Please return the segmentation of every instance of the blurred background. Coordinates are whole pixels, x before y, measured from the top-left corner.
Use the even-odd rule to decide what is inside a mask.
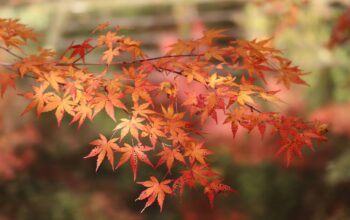
[[[0,0],[0,17],[5,18],[17,18],[42,34],[40,45],[62,51],[73,42],[82,42],[98,24],[107,21],[122,28],[121,33],[143,42],[143,48],[149,56],[156,56],[165,51],[167,46],[180,38],[184,39],[199,38],[204,30],[212,28],[225,28],[231,37],[248,39],[273,37],[273,44],[297,65],[310,74],[305,77],[310,87],[297,87],[281,92],[280,97],[287,103],[274,109],[289,114],[301,115],[307,120],[316,118],[329,123],[328,142],[322,144],[313,152],[305,151],[305,159],[293,161],[292,167],[286,168],[281,158],[275,159],[274,154],[276,147],[272,142],[261,140],[256,131],[249,134],[242,128],[234,141],[228,128],[206,125],[211,134],[208,138],[208,147],[216,153],[209,159],[216,170],[223,174],[224,182],[237,189],[239,193],[217,196],[214,209],[210,209],[206,198],[201,189],[188,190],[183,197],[166,198],[163,214],[155,204],[142,214],[138,214],[145,203],[133,201],[143,188],[134,184],[128,165],[114,172],[107,166],[103,166],[96,174],[94,170],[95,161],[81,159],[92,149],[88,144],[99,132],[109,135],[114,126],[106,116],[100,115],[91,123],[85,123],[80,130],[68,125],[68,118],[58,130],[54,116],[46,113],[38,121],[33,113],[19,117],[28,102],[17,95],[11,88],[0,102],[0,220],[75,220],[92,219],[97,220],[122,219],[189,219],[276,220],[350,220],[350,43],[346,42],[350,25],[350,13],[345,15],[339,33],[332,31],[339,22],[339,17],[347,11],[350,4],[348,0],[157,0],[61,0]],[[150,171],[141,167],[140,180],[148,176]],[[25,86],[18,85],[19,91],[25,90]],[[274,84],[268,84],[273,90]],[[6,56],[1,52],[0,57]]]

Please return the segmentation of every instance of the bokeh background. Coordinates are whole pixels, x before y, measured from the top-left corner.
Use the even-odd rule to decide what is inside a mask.
[[[210,209],[207,199],[200,189],[188,190],[182,198],[175,197],[166,199],[163,213],[159,213],[158,207],[154,205],[142,214],[138,214],[145,203],[133,201],[143,188],[133,183],[129,166],[113,172],[109,167],[103,167],[95,174],[95,161],[82,159],[90,150],[89,141],[97,137],[98,132],[110,135],[113,125],[107,116],[98,116],[93,123],[87,123],[79,130],[69,124],[68,118],[58,130],[54,116],[46,113],[38,121],[33,113],[19,117],[27,102],[10,89],[0,102],[0,220],[51,220],[169,219],[296,220],[350,220],[350,43],[345,42],[330,49],[327,45],[338,18],[350,5],[350,0],[265,0],[261,1],[237,0],[67,0],[0,0],[0,17],[5,18],[17,18],[43,35],[40,45],[62,51],[73,42],[81,42],[100,23],[107,21],[122,28],[121,32],[143,42],[143,47],[149,56],[159,55],[166,50],[166,46],[179,39],[199,38],[203,31],[210,28],[225,28],[232,37],[249,39],[273,37],[273,44],[305,71],[311,73],[305,77],[310,87],[297,87],[281,92],[280,97],[287,103],[273,109],[289,114],[302,115],[306,120],[317,118],[329,123],[328,142],[322,144],[313,152],[305,151],[305,159],[294,161],[291,167],[285,168],[282,158],[275,159],[273,142],[262,141],[256,131],[248,134],[242,128],[234,141],[228,128],[206,125],[211,134],[208,138],[208,144],[215,153],[210,160],[216,170],[222,173],[225,182],[237,189],[238,193],[220,196],[215,200],[215,209]],[[147,176],[148,170],[143,170],[140,177]],[[18,86],[20,91],[26,88],[25,83]]]

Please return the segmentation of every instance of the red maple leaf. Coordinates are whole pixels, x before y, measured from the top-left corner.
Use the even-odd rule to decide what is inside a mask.
[[[215,194],[225,192],[235,192],[237,191],[233,189],[229,186],[221,183],[221,180],[215,180],[211,182],[204,188],[204,193],[207,194],[208,200],[209,198],[210,205],[213,209],[214,203]]]
[[[70,58],[74,57],[75,55],[79,54],[80,58],[84,61],[82,62],[85,63],[85,60],[86,50],[90,48],[93,48],[93,46],[88,43],[93,39],[90,38],[86,40],[81,44],[77,44],[69,46],[68,49],[73,49],[73,51],[71,55],[70,54]]]

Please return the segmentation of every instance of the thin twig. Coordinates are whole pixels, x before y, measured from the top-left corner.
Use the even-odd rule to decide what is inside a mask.
[[[24,59],[22,57],[13,52],[8,48],[1,46],[0,45],[0,49],[2,49],[6,51],[6,52],[19,59]]]
[[[173,55],[161,56],[143,59],[140,59],[132,61],[126,62],[128,61],[113,62],[108,65],[128,65],[137,63],[141,63],[151,61],[169,58],[173,58],[190,57],[196,57],[203,56],[203,54],[184,54],[182,55]],[[55,65],[60,66],[68,66],[72,65],[79,66],[104,66],[107,64],[105,63],[76,63],[72,62],[74,63],[58,63]]]

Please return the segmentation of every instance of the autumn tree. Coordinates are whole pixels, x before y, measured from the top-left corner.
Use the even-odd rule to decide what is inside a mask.
[[[277,112],[264,111],[265,104],[282,102],[277,96],[279,91],[268,91],[265,86],[268,79],[274,79],[281,84],[281,89],[287,89],[294,84],[308,85],[301,77],[306,74],[280,53],[280,51],[270,46],[270,40],[234,40],[222,30],[208,30],[201,39],[176,42],[166,54],[158,57],[148,57],[141,48],[141,43],[121,34],[118,28],[110,27],[108,22],[100,25],[83,42],[69,45],[61,55],[52,50],[41,48],[28,55],[22,47],[37,41],[38,35],[31,29],[14,19],[0,19],[0,48],[13,58],[7,63],[2,60],[0,64],[1,72],[0,84],[2,97],[10,86],[16,89],[16,82],[23,81],[31,84],[32,89],[26,92],[18,91],[19,95],[29,99],[29,105],[24,109],[23,114],[35,110],[38,117],[43,113],[54,112],[59,127],[65,114],[71,118],[70,124],[76,123],[79,129],[86,121],[92,121],[96,115],[106,113],[115,124],[111,137],[101,134],[91,142],[92,148],[85,158],[96,158],[96,172],[106,159],[114,171],[129,162],[134,180],[146,188],[136,200],[147,200],[143,210],[157,201],[161,211],[166,196],[183,193],[185,188],[202,187],[213,207],[215,194],[226,192],[235,192],[233,188],[223,183],[219,173],[213,171],[207,160],[208,156],[214,153],[214,149],[207,146],[202,126],[210,120],[218,121],[218,112],[222,112],[226,115],[223,123],[231,124],[233,138],[240,127],[249,130],[258,129],[263,139],[267,131],[278,139],[279,149],[275,155],[284,155],[287,167],[291,163],[294,156],[302,157],[302,149],[306,147],[313,150],[316,143],[325,140],[326,125],[316,121],[305,121],[298,117],[283,115]],[[166,167],[167,172],[161,177],[150,176],[149,180],[138,181],[137,174],[142,166],[149,166],[155,169],[161,166]],[[177,78],[185,78],[188,85],[186,89],[177,84]],[[156,83],[152,78],[155,73],[166,77]],[[98,61],[90,61],[89,56],[94,53],[101,57]],[[224,46],[218,45],[219,41],[227,42]],[[116,110],[122,110],[124,114],[116,114]],[[190,87],[200,88],[195,90]]]

